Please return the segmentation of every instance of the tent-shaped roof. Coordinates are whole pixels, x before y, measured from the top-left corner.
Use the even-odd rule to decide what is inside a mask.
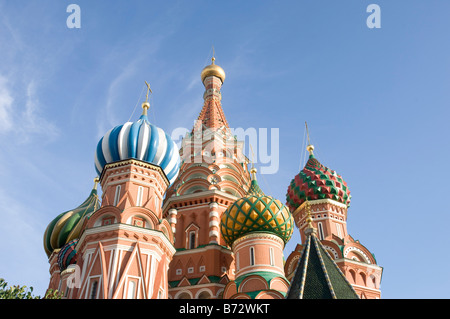
[[[351,285],[347,280],[344,275],[326,251],[320,241],[315,234],[313,230],[307,237],[305,246],[303,250],[302,255],[296,270],[289,290],[285,299],[357,299],[359,298]]]

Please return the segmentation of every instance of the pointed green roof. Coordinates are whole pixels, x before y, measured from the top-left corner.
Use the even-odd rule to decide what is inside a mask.
[[[359,298],[351,285],[347,280],[344,275],[326,251],[318,238],[314,234],[310,234],[307,238],[299,263],[296,270],[289,290],[285,299],[359,299]]]

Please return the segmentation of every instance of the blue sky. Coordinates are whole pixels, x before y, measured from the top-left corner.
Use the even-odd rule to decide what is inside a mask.
[[[450,275],[446,270],[450,264],[448,252],[447,166],[450,162],[449,135],[450,70],[449,1],[334,1],[50,1],[34,1],[0,1],[0,201],[2,205],[0,229],[0,275],[11,284],[34,286],[36,294],[44,294],[49,279],[48,264],[42,243],[43,234],[48,223],[60,213],[76,207],[89,195],[95,175],[94,151],[99,138],[112,127],[138,117],[145,80],[152,85],[150,120],[168,132],[180,127],[191,128],[202,107],[203,87],[199,73],[210,61],[213,45],[217,63],[223,67],[227,75],[222,91],[222,105],[231,127],[278,128],[280,163],[277,173],[259,177],[261,187],[272,196],[284,200],[288,185],[304,163],[304,122],[307,121],[316,156],[323,164],[337,171],[347,182],[353,196],[348,215],[348,231],[372,252],[384,270],[381,286],[383,298],[449,298]],[[73,2],[81,7],[81,29],[68,29],[66,7]],[[373,2],[381,7],[381,29],[368,29],[366,7]],[[298,229],[285,249],[286,258],[299,240]]]

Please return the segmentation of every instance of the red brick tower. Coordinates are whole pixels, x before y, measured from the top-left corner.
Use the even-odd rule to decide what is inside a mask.
[[[350,202],[350,192],[345,181],[334,171],[324,166],[314,157],[312,145],[308,145],[309,159],[304,168],[291,182],[287,194],[287,205],[291,211],[301,236],[302,243],[306,242],[308,236],[304,233],[307,228],[307,214],[305,208],[309,205],[311,214],[312,226],[316,230],[318,238],[327,252],[340,269],[360,298],[368,298],[373,299],[381,297],[380,285],[383,267],[378,266],[374,255],[364,246],[347,232],[347,213]],[[302,257],[303,246],[299,244],[286,260],[285,269],[287,279],[292,280],[298,262]]]
[[[169,297],[177,299],[185,298],[192,299],[221,298],[224,287],[235,275],[234,261],[231,250],[221,236],[219,228],[220,218],[229,205],[239,197],[244,196],[249,188],[251,180],[247,167],[248,160],[243,154],[243,143],[238,141],[232,135],[221,106],[221,94],[220,90],[225,78],[225,73],[221,67],[216,65],[213,57],[212,64],[205,67],[201,74],[201,79],[205,87],[203,108],[191,132],[187,134],[183,140],[180,152],[182,163],[179,175],[172,186],[168,189],[163,208],[164,214],[169,220],[174,234],[176,252],[169,268]]]

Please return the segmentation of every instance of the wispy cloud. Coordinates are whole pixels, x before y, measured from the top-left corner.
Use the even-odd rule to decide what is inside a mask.
[[[25,98],[19,95],[23,92],[16,92],[11,89],[13,86],[11,82],[7,77],[0,75],[0,134],[10,137],[14,143],[29,143],[35,138],[43,138],[47,141],[51,141],[58,137],[59,130],[55,124],[45,118],[42,114],[41,107],[37,95],[35,81],[31,80],[27,86]]]
[[[10,131],[12,127],[12,121],[11,108],[13,101],[10,91],[7,86],[7,80],[4,76],[0,76],[0,133],[4,133]]]

